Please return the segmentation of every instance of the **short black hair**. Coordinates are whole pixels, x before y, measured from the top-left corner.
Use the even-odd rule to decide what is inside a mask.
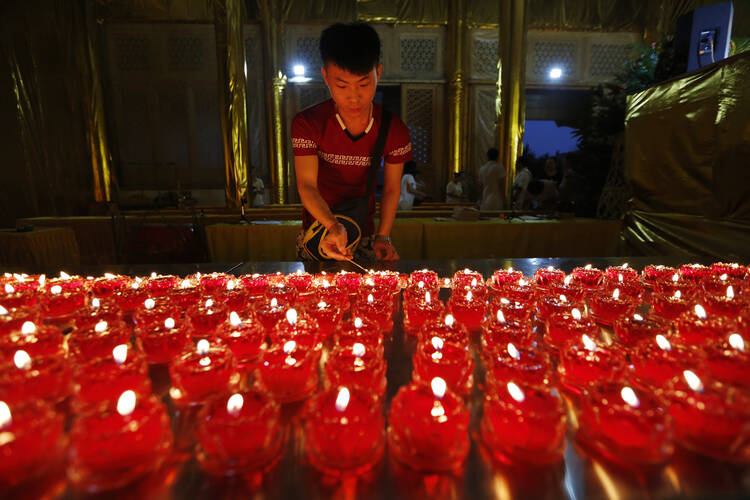
[[[352,23],[336,23],[324,29],[320,39],[320,55],[324,66],[331,63],[355,75],[365,75],[378,65],[379,61],[381,45],[377,32],[368,24],[360,22]]]
[[[499,157],[499,153],[498,149],[493,147],[494,148],[490,148],[487,152],[487,159],[490,161],[496,161]]]
[[[418,174],[417,164],[414,160],[410,160],[404,163],[403,171],[403,174],[409,174],[414,175]]]

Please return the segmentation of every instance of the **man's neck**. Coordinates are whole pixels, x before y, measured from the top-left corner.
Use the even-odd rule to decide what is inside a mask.
[[[372,113],[372,102],[370,106],[361,112],[350,114],[345,113],[344,111],[337,108],[337,112],[341,118],[348,131],[353,134],[356,135],[364,131],[368,127]]]

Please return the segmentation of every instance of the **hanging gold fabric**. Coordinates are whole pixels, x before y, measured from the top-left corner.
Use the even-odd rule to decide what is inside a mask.
[[[454,0],[357,0],[357,13],[358,19],[369,22],[426,24],[446,24],[448,15],[449,5]]]
[[[509,208],[511,201],[511,189],[514,178],[517,158],[522,151],[525,110],[525,105],[526,35],[526,0],[501,0],[498,73],[496,106],[498,141],[498,149],[500,153],[500,161],[506,168],[506,177],[505,198],[506,208]]]
[[[96,6],[96,17],[110,22],[119,20],[128,21],[158,21],[181,22],[213,22],[214,16],[215,0],[95,0]]]
[[[245,61],[243,37],[243,8],[241,0],[220,0],[215,3],[216,12],[215,21],[216,26],[217,64],[220,87],[219,97],[221,125],[225,167],[225,195],[228,207],[238,207],[243,199],[250,203],[247,196],[248,162],[249,155],[248,146],[246,94]]]

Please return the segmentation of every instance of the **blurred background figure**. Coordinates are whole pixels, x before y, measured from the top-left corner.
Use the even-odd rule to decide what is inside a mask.
[[[414,203],[416,197],[424,198],[424,192],[419,189],[415,176],[419,173],[416,167],[416,161],[410,160],[405,162],[402,174],[400,196],[398,206],[398,210],[412,210]]]
[[[251,175],[251,187],[252,203],[252,207],[263,207],[265,204],[265,198],[264,194],[265,188],[263,181],[257,174],[257,168],[253,167],[250,169]]]
[[[481,197],[479,201],[479,206],[480,210],[499,210],[503,208],[504,197],[503,193],[506,174],[505,167],[498,162],[499,152],[496,148],[490,148],[487,152],[487,162],[479,169],[478,181],[481,191]]]
[[[463,172],[456,172],[453,177],[448,183],[446,187],[446,202],[451,203],[457,203],[463,201],[463,197],[465,196],[465,192],[464,187],[462,183],[463,176]]]
[[[519,165],[519,169],[518,169],[512,186],[511,193],[512,207],[515,209],[521,209],[525,203],[526,194],[526,189],[533,178],[532,173],[526,165]]]
[[[528,185],[525,190],[526,194],[524,198],[524,202],[528,206],[522,207],[538,210],[554,210],[557,208],[558,196],[557,188],[553,180],[546,179],[533,179]]]

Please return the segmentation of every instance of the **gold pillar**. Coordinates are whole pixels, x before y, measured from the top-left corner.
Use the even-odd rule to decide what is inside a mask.
[[[238,207],[243,197],[249,202],[247,194],[247,185],[248,175],[247,164],[249,156],[246,105],[246,88],[243,25],[243,0],[217,0],[215,4],[215,31],[217,50],[217,64],[220,89],[219,95],[220,115],[225,164],[225,196],[228,207]]]
[[[266,122],[272,128],[267,135],[269,152],[271,181],[272,185],[272,202],[283,204],[288,200],[288,188],[289,178],[287,165],[286,142],[286,133],[284,125],[284,95],[287,79],[282,70],[282,57],[283,25],[281,7],[277,6],[273,0],[257,0],[259,14],[263,36],[264,68],[264,79],[266,91]]]
[[[508,209],[511,205],[511,189],[515,174],[516,162],[523,149],[523,136],[525,117],[525,83],[527,32],[526,0],[501,0],[501,7],[499,25],[499,56],[496,105],[497,124],[496,129],[498,134],[496,140],[500,154],[500,161],[506,168],[505,204]]]
[[[449,102],[448,125],[448,173],[454,173],[463,170],[467,163],[468,143],[467,126],[468,121],[467,98],[464,75],[465,43],[467,30],[466,25],[466,6],[464,0],[456,0],[449,3],[447,66],[449,71],[448,77],[449,85],[448,104]]]

